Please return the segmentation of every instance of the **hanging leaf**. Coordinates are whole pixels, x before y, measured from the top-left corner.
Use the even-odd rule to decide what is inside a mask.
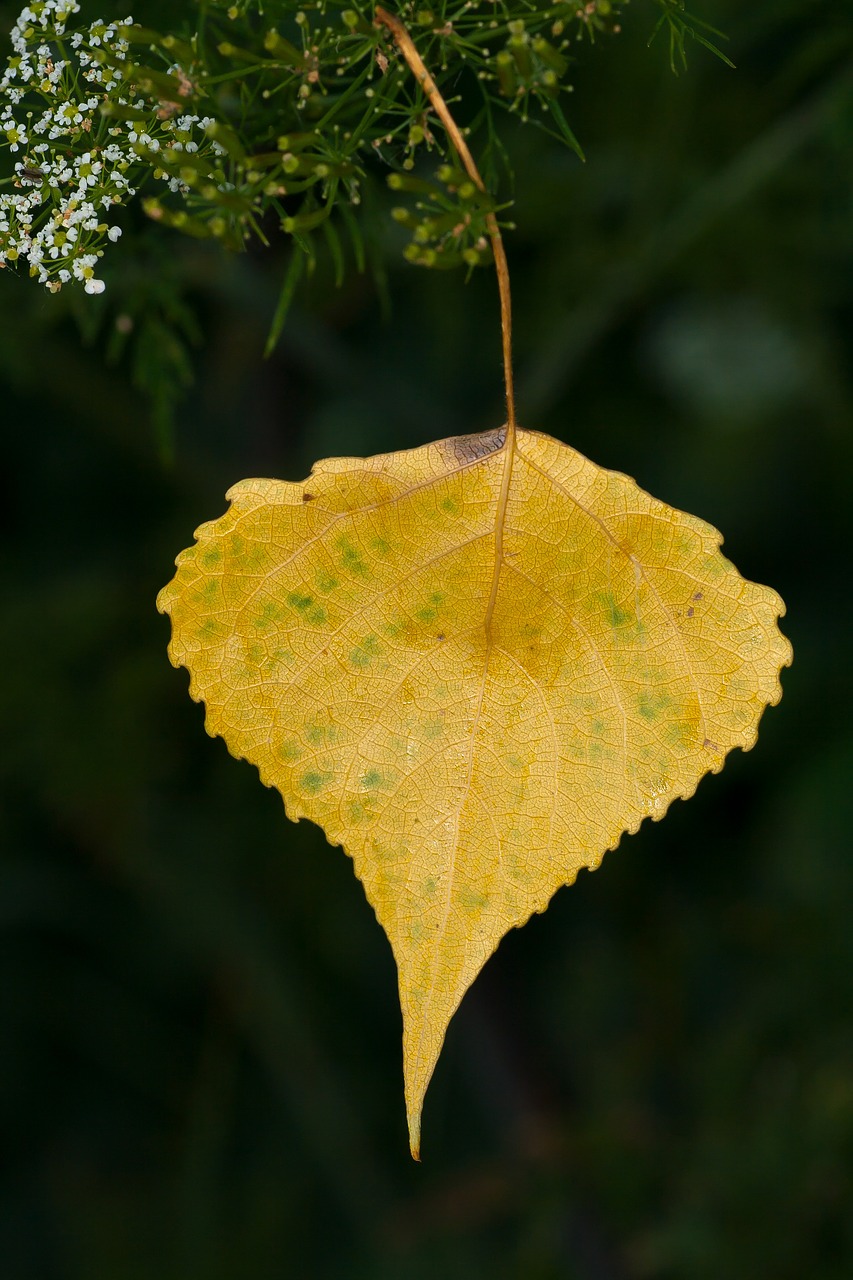
[[[707,524],[655,500],[624,475],[599,468],[570,448],[540,433],[500,429],[393,454],[321,461],[304,484],[255,479],[234,486],[226,515],[201,527],[157,603],[172,619],[171,660],[190,669],[192,697],[207,703],[207,730],[258,767],[262,781],[281,790],[290,819],[310,818],[346,850],[395,952],[403,1014],[406,1097],[413,1154],[418,1155],[422,1103],[451,1015],[504,934],[546,907],[554,891],[591,867],[646,817],[660,818],[674,798],[691,796],[703,774],[720,770],[728,750],[753,746],[762,709],[780,699],[779,669],[791,661],[791,648],[775,624],[784,607],[774,591],[744,580],[719,551],[720,535]]]

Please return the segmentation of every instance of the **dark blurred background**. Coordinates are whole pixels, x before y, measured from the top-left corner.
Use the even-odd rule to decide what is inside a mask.
[[[379,249],[387,274],[387,310],[373,279],[354,274],[337,290],[322,269],[297,300],[274,357],[261,355],[287,257],[285,245],[233,259],[160,230],[111,250],[104,298],[51,297],[11,271],[0,273],[3,474],[0,615],[3,803],[0,815],[0,1269],[5,1280],[276,1280],[291,1276],[409,1280],[521,1277],[533,1280],[848,1280],[853,1273],[853,930],[853,692],[849,657],[853,266],[853,12],[835,0],[696,0],[697,11],[729,33],[734,72],[696,46],[688,73],[672,77],[664,48],[644,47],[655,12],[637,0],[620,35],[581,57],[570,115],[588,164],[531,129],[504,132],[516,170],[516,233],[511,236],[521,417],[720,528],[741,572],[782,592],[796,657],[780,708],[768,710],[757,747],[625,844],[501,946],[455,1018],[426,1103],[423,1166],[407,1155],[393,957],[344,855],[307,824],[289,825],[279,797],[203,732],[203,714],[166,658],[168,627],[153,601],[197,524],[223,512],[225,488],[248,475],[302,478],[317,457],[404,447],[501,422],[497,303],[491,275],[432,274],[404,264],[392,229]],[[141,386],[152,350],[181,394],[172,427]],[[117,349],[126,313],[139,317],[133,343]],[[7,29],[19,6],[0,6]]]

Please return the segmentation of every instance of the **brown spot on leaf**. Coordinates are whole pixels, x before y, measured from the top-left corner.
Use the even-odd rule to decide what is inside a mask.
[[[314,494],[307,491],[303,491],[302,498],[303,504],[314,500],[315,496]]]
[[[700,589],[700,591],[695,592],[692,598],[695,602],[703,599],[703,593]]]
[[[687,609],[686,614],[687,618],[693,618],[695,611],[692,606]]]
[[[488,431],[453,437],[439,442],[439,446],[444,454],[456,464],[467,464],[488,456],[502,448],[506,438],[506,428],[502,427]]]

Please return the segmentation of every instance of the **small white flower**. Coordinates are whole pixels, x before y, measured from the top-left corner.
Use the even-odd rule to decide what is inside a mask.
[[[77,0],[29,0],[12,31],[13,56],[0,80],[0,145],[24,154],[13,166],[19,182],[14,191],[0,190],[0,264],[29,264],[30,274],[54,293],[70,281],[80,282],[88,294],[102,293],[105,283],[94,274],[105,244],[119,241],[121,229],[100,221],[105,211],[135,195],[135,166],[147,167],[152,154],[169,144],[177,151],[220,151],[202,138],[213,118],[190,114],[160,120],[156,102],[138,93],[131,99],[119,61],[124,60],[130,48],[122,33],[134,19],[99,21],[66,35],[63,58],[55,38],[63,34],[68,19],[81,10]],[[122,121],[102,122],[98,110],[104,100],[145,113],[134,128]],[[184,183],[163,174],[172,190],[185,197],[190,191]],[[112,65],[104,66],[91,51],[104,49]],[[39,169],[38,181],[22,176]]]
[[[5,128],[6,139],[9,144],[12,151],[17,151],[19,144],[25,144],[28,140],[25,129],[20,125],[16,124],[12,124]]]

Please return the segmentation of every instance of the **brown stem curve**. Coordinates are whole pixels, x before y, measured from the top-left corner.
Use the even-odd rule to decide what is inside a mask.
[[[374,13],[374,24],[388,28],[401,53],[443,124],[464,168],[471,180],[482,193],[487,194],[487,189],[464,138],[447,105],[425,65],[407,29],[401,20],[380,6],[376,6]],[[512,361],[512,333],[510,277],[502,238],[495,214],[491,212],[486,215],[486,224],[492,247],[497,276],[500,301],[503,359],[507,417],[507,443],[511,451],[515,441],[516,425]]]

